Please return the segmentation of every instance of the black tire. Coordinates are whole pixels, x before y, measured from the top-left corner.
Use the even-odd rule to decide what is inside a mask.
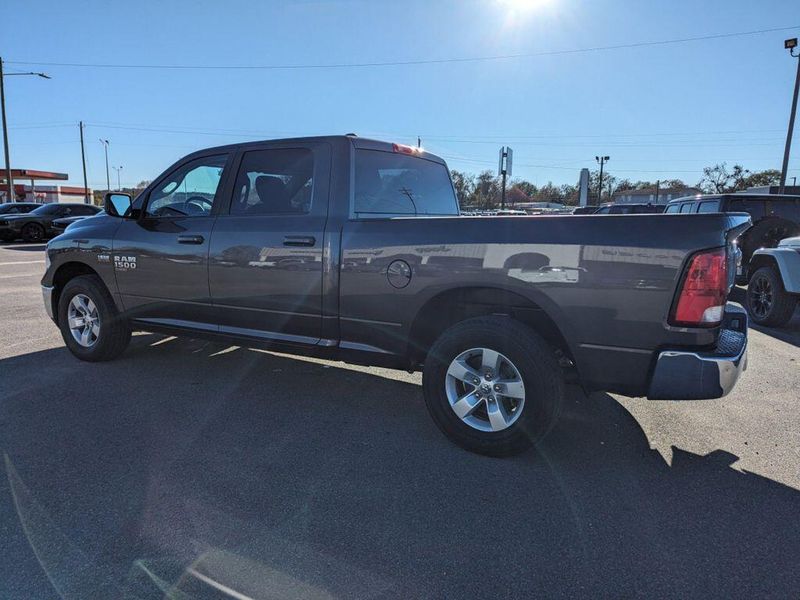
[[[755,271],[749,281],[746,299],[746,306],[751,319],[758,325],[773,327],[783,326],[792,318],[798,299],[785,291],[780,275],[773,266],[763,266]]]
[[[466,450],[485,455],[499,457],[517,454],[529,448],[543,438],[555,424],[560,413],[564,394],[563,375],[551,347],[535,332],[527,326],[508,317],[488,316],[465,320],[447,329],[435,342],[428,353],[423,372],[423,389],[426,405],[435,423],[448,438]],[[451,362],[464,352],[473,348],[487,348],[500,353],[509,359],[520,375],[525,387],[525,400],[519,416],[508,428],[498,431],[482,431],[471,426],[456,415],[448,399],[446,387],[447,372]]]
[[[130,325],[119,313],[110,294],[100,278],[95,275],[83,275],[72,279],[66,284],[59,298],[58,311],[58,324],[65,343],[74,356],[82,360],[92,362],[107,361],[118,357],[128,346],[131,336]],[[88,297],[96,307],[99,318],[100,331],[95,342],[89,347],[82,346],[73,336],[68,324],[68,310],[73,298],[79,294]]]
[[[27,223],[22,229],[22,237],[25,242],[34,243],[43,241],[45,238],[45,229],[39,223]]]

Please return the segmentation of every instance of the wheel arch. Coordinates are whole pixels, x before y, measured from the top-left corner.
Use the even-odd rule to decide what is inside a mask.
[[[55,317],[56,321],[58,320],[58,309],[61,293],[68,282],[76,277],[84,275],[93,275],[97,277],[108,290],[108,287],[103,279],[97,271],[85,263],[78,261],[69,261],[59,266],[54,273],[52,278],[53,292],[51,297],[52,307],[52,313]]]
[[[750,263],[749,274],[751,278],[757,269],[767,266],[775,268],[778,274],[780,280],[786,292],[795,294],[800,293],[800,253],[792,249],[786,248],[776,248],[778,249],[759,250],[754,253]]]
[[[409,330],[408,355],[415,364],[422,363],[431,345],[446,329],[459,322],[474,317],[493,315],[506,315],[529,326],[545,339],[548,343],[574,363],[574,353],[568,337],[553,317],[552,311],[546,309],[539,303],[517,292],[497,287],[470,286],[454,288],[439,292],[425,302],[417,313]]]

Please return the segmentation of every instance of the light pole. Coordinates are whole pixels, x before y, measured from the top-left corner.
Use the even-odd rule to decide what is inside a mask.
[[[780,186],[780,194],[784,194],[788,167],[795,118],[796,114],[798,99],[798,91],[800,88],[800,54],[795,55],[794,50],[798,44],[798,38],[794,38],[785,40],[784,45],[785,49],[789,50],[791,56],[798,59],[797,71],[794,89],[792,105],[790,115],[786,142],[781,173]]]
[[[604,163],[610,160],[610,156],[595,156],[596,160],[600,165],[599,179],[598,186],[598,207],[602,202],[603,175]]]
[[[15,197],[13,189],[13,182],[11,172],[6,113],[5,106],[4,81],[5,77],[21,75],[41,77],[47,79],[51,78],[43,73],[30,72],[8,73],[4,73],[2,56],[0,58],[0,112],[2,117],[3,129],[3,138],[5,161],[5,173],[7,188],[7,201],[11,202],[15,201]]]
[[[105,155],[105,160],[107,180],[107,191],[110,191],[110,176],[108,158],[108,150],[109,142],[108,140],[100,139],[99,141],[104,145]]]
[[[112,167],[112,169],[116,172],[118,180],[118,184],[117,191],[121,191],[120,175],[121,175],[122,166],[118,166],[120,167]]]

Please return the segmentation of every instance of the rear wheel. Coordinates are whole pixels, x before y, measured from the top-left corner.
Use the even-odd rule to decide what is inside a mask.
[[[797,302],[797,298],[788,293],[784,289],[781,278],[776,269],[770,266],[765,266],[758,268],[750,279],[747,291],[746,304],[750,316],[755,323],[766,326],[783,326],[792,318]]]
[[[27,242],[40,242],[44,240],[45,236],[45,230],[40,224],[34,223],[27,223],[22,230],[22,237]]]
[[[126,348],[130,340],[131,332],[127,321],[121,317],[109,293],[100,279],[94,275],[85,275],[74,278],[67,283],[60,295],[58,311],[58,322],[62,337],[70,351],[79,359],[92,362],[110,360],[120,355]]]
[[[563,377],[552,350],[544,340],[528,327],[507,317],[490,316],[470,319],[457,324],[445,331],[431,348],[424,367],[423,384],[426,405],[437,426],[455,443],[470,451],[491,456],[507,456],[522,452],[544,437],[555,423],[560,412],[563,394]]]

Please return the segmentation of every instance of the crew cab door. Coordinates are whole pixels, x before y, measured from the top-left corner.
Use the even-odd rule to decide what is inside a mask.
[[[331,149],[326,143],[292,144],[280,143],[249,147],[237,157],[228,205],[220,211],[211,240],[209,259],[209,279],[212,298],[220,331],[280,342],[317,343],[321,337],[322,321],[323,237],[327,215]]]
[[[208,282],[208,251],[218,203],[230,154],[219,153],[188,159],[162,176],[141,201],[139,219],[124,219],[116,233],[111,256],[119,292],[125,307],[133,317],[168,325],[187,325],[214,330]]]

